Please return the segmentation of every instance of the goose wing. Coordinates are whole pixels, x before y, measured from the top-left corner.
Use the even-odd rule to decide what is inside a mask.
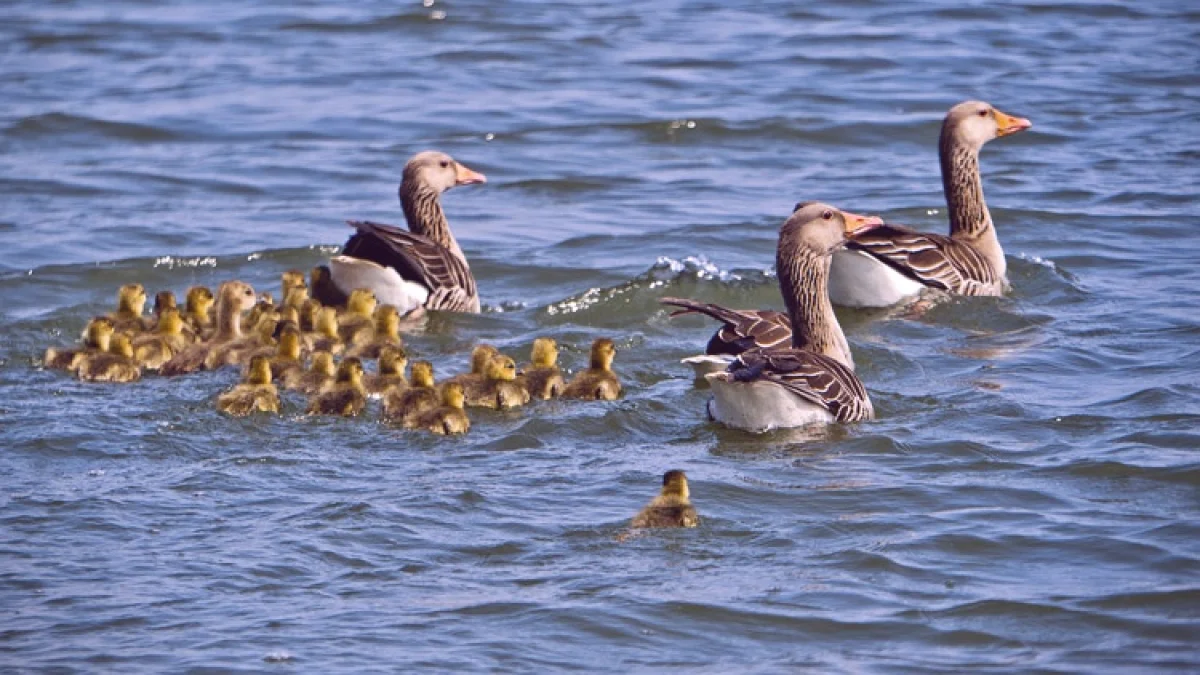
[[[972,246],[943,235],[919,232],[903,226],[883,225],[854,237],[847,243],[848,248],[867,253],[906,276],[928,287],[974,296],[973,289],[989,288],[1002,281],[989,262]]]
[[[710,303],[704,303],[687,299],[665,297],[660,299],[661,303],[680,308],[671,313],[671,317],[693,313],[705,314],[723,324],[710,340],[705,353],[711,355],[723,354],[736,355],[753,348],[789,347],[792,336],[790,322],[786,314],[769,310],[734,310]]]
[[[766,381],[773,382],[813,404],[824,407],[841,423],[873,418],[873,408],[866,389],[854,372],[836,360],[807,350],[790,348],[768,350],[754,349],[739,355],[730,366],[728,371],[733,380],[741,382]]]
[[[460,311],[476,311],[478,302],[476,282],[465,260],[447,248],[427,238],[395,226],[367,221],[346,221],[358,231],[346,242],[341,254],[371,261],[380,265],[394,268],[402,278],[420,283],[431,291],[424,307],[433,310]]]

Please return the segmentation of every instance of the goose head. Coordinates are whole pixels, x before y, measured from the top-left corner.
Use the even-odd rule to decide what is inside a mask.
[[[820,202],[810,201],[797,203],[793,213],[780,229],[780,246],[810,252],[819,255],[828,255],[842,246],[852,237],[870,230],[883,224],[883,220],[876,216],[867,216],[844,211]]]
[[[428,188],[439,194],[456,186],[485,183],[486,176],[470,169],[445,153],[436,151],[424,151],[413,156],[404,167],[401,188],[401,192],[419,186]]]
[[[966,101],[953,106],[944,118],[942,136],[950,135],[957,142],[977,150],[990,140],[1022,131],[1031,127],[1032,123],[1027,119],[1010,115],[1000,111],[988,103],[980,101]]]

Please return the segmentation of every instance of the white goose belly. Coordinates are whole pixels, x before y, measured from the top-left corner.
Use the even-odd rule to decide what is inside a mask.
[[[830,300],[837,305],[857,308],[890,306],[912,298],[921,293],[925,286],[907,277],[866,253],[849,249],[840,249],[833,254],[828,285]]]
[[[373,291],[379,304],[389,304],[395,306],[401,315],[423,306],[429,295],[429,291],[423,285],[404,279],[394,268],[382,266],[373,262],[348,256],[340,255],[330,259],[331,279],[347,295],[359,288],[366,288]]]
[[[758,381],[748,383],[732,381],[727,373],[707,374],[706,379],[710,384],[713,396],[708,405],[709,413],[715,421],[731,428],[758,433],[779,429],[834,422],[835,418],[826,408],[819,406],[797,396],[781,386],[770,382]]]

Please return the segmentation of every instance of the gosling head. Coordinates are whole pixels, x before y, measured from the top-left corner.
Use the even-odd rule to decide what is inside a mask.
[[[374,319],[375,329],[378,334],[394,338],[399,336],[400,319],[400,315],[398,310],[395,306],[388,304],[377,306],[374,315]]]
[[[445,406],[458,409],[463,409],[465,404],[465,393],[461,383],[455,382],[449,382],[442,386],[442,402]]]
[[[86,330],[86,342],[89,347],[103,351],[109,351],[110,344],[114,329],[114,325],[111,319],[107,317],[95,317],[88,324]]]
[[[1032,127],[1032,123],[1027,119],[1009,115],[998,110],[986,102],[978,101],[966,101],[953,106],[944,118],[941,135],[943,142],[952,140],[965,145],[977,151],[987,142],[996,138],[1013,134]]]
[[[135,283],[123,285],[118,292],[118,310],[122,312],[127,312],[139,316],[143,313],[147,298],[145,288],[140,284]]]
[[[690,495],[688,484],[685,472],[681,470],[669,470],[663,474],[661,495],[666,496],[672,496],[687,500]]]
[[[306,284],[300,286],[296,286],[286,290],[284,297],[284,306],[299,309],[304,303],[310,299],[309,289]],[[304,284],[302,277],[301,284]]]
[[[160,316],[164,310],[172,308],[177,308],[177,302],[175,294],[171,291],[167,290],[163,290],[156,293],[153,306],[152,311],[155,316]]]
[[[307,284],[303,272],[295,269],[291,269],[281,273],[281,285],[282,297],[286,300],[290,291],[297,288],[307,288]]]
[[[511,381],[515,379],[516,375],[516,365],[512,358],[500,354],[496,354],[490,358],[486,366],[485,377],[490,380]]]
[[[829,255],[846,243],[849,238],[883,225],[883,220],[876,216],[866,216],[844,211],[820,202],[806,201],[797,204],[793,213],[780,229],[779,246],[781,252],[787,252],[789,256],[813,255],[820,256]]]
[[[346,304],[349,312],[366,317],[371,317],[376,308],[377,300],[375,295],[371,290],[364,288],[353,290]]]
[[[339,383],[352,384],[359,384],[364,373],[364,369],[361,360],[355,357],[350,357],[343,360],[339,365],[336,372],[336,380]]]
[[[195,286],[188,289],[186,296],[186,302],[185,309],[188,314],[194,316],[207,316],[215,300],[213,293],[209,288],[202,286]]]
[[[484,374],[487,364],[492,357],[499,354],[498,350],[493,346],[485,344],[479,344],[472,350],[471,365],[471,374]]]
[[[487,178],[482,174],[474,171],[461,164],[445,153],[434,151],[425,151],[413,156],[405,165],[400,189],[402,196],[406,190],[432,190],[439,194],[455,186],[485,183]]]
[[[556,364],[558,356],[558,346],[554,339],[546,337],[536,338],[533,344],[531,356],[531,364],[535,367],[551,367]]]
[[[252,309],[256,302],[256,296],[253,287],[242,281],[227,281],[222,284],[218,292],[220,299],[220,305],[230,311],[238,313]]]
[[[269,358],[260,355],[252,357],[248,366],[244,381],[246,384],[257,385],[266,385],[272,383],[272,375]]]
[[[413,387],[420,388],[430,388],[434,386],[434,380],[433,367],[431,363],[425,360],[419,360],[412,363],[411,370],[411,383]]]
[[[401,347],[392,346],[388,346],[383,348],[378,359],[378,371],[380,375],[402,375],[407,365],[408,356],[405,350]]]
[[[611,370],[612,363],[615,357],[617,350],[612,340],[607,338],[598,338],[592,345],[590,357],[590,368],[602,370]]]

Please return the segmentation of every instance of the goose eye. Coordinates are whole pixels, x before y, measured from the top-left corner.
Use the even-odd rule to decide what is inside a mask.
[[[448,168],[449,166],[449,162],[445,160],[444,160],[440,162],[440,166],[443,168]]]
[[[988,114],[990,112],[986,109],[982,109],[977,112],[977,115],[981,117],[986,117]]]
[[[833,214],[831,210],[825,210],[822,214],[822,218],[826,220],[830,220],[833,218]]]

